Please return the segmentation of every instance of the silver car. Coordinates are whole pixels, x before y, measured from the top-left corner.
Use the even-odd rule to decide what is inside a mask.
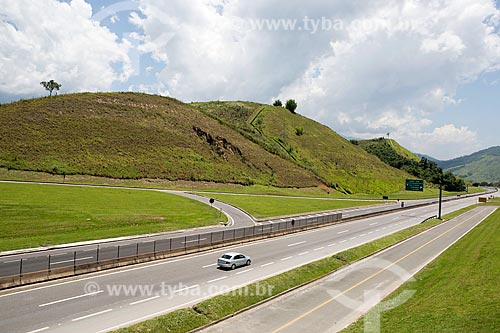
[[[251,259],[250,257],[240,253],[233,252],[229,252],[222,255],[217,261],[217,266],[221,268],[235,269],[236,267],[243,266],[247,266],[251,264]]]

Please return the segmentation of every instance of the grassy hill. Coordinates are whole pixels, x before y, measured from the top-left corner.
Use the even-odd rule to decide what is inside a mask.
[[[257,142],[267,150],[293,162],[312,172],[328,186],[346,193],[389,193],[397,191],[403,187],[404,181],[408,174],[387,165],[359,147],[354,145],[327,127],[298,114],[293,114],[281,107],[274,107],[252,103],[234,102],[213,102],[209,103],[194,103],[196,107],[235,129],[253,141]]]
[[[296,187],[301,188],[321,186],[327,190],[334,188],[345,193],[392,193],[401,189],[408,175],[383,163],[359,147],[351,144],[328,128],[309,119],[280,108],[245,102],[218,102],[186,104],[171,98],[135,93],[83,93],[20,101],[0,106],[0,167],[18,170],[38,171],[64,175],[77,174],[126,179],[148,178],[174,180],[205,181],[248,185],[253,184],[280,187]]]
[[[460,177],[476,183],[492,183],[496,184],[500,183],[500,146],[496,146],[485,150],[480,151],[470,155],[446,161],[439,161],[438,165],[444,169],[451,172]]]
[[[60,174],[83,174],[116,178],[160,178],[174,180],[208,181],[247,184],[257,183],[279,186],[301,187],[316,186],[318,182],[315,176],[293,163],[268,152],[234,131],[186,104],[170,98],[132,93],[102,93],[96,94],[84,93],[47,98],[27,100],[0,106],[0,166],[13,169],[49,172]],[[293,179],[287,176],[293,172]]]
[[[352,141],[355,144],[359,145],[368,152],[376,156],[382,161],[393,167],[406,171],[413,176],[426,181],[431,184],[439,185],[442,177],[445,190],[450,191],[463,191],[467,188],[464,180],[458,178],[450,172],[445,172],[444,176],[442,171],[436,163],[425,158],[420,158],[406,149],[399,145],[396,141],[383,138],[377,138],[379,139]]]

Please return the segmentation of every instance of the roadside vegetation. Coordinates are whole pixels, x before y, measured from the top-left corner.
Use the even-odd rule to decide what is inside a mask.
[[[201,302],[189,308],[182,309],[115,331],[117,333],[162,333],[167,332],[176,333],[187,332],[211,323],[284,292],[293,288],[330,274],[344,266],[405,239],[428,229],[443,222],[435,219],[401,231],[355,248],[341,252],[335,255],[300,267],[264,280],[246,287],[247,295],[257,294],[257,287],[272,291],[273,293],[260,296],[242,296],[246,294],[236,291],[214,297]],[[444,220],[450,219],[445,215]]]
[[[78,187],[70,187],[49,185],[0,183],[0,251],[59,244],[81,241],[123,236],[162,232],[217,224],[222,221],[226,221],[225,215],[205,204],[171,194],[148,191]]]
[[[462,179],[456,177],[450,172],[444,172],[436,163],[425,158],[419,158],[415,155],[399,145],[396,141],[382,138],[370,140],[352,140],[351,143],[359,145],[368,152],[378,157],[382,161],[395,168],[406,171],[413,176],[424,180],[428,183],[437,186],[442,182],[443,186],[446,191],[465,191],[467,187],[466,182]]]
[[[498,283],[498,278],[500,274],[500,210],[497,211],[416,275],[415,281],[406,283],[387,298],[391,299],[405,290],[416,290],[415,294],[405,303],[391,310],[381,313],[381,332],[496,332],[500,326],[500,301]],[[364,332],[364,317],[342,332]],[[500,200],[496,199],[489,204],[500,205]]]

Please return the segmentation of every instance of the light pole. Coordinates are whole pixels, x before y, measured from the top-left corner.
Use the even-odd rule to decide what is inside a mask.
[[[441,173],[440,185],[439,198],[439,206],[438,219],[441,220],[442,216],[442,196],[443,178],[443,173]]]

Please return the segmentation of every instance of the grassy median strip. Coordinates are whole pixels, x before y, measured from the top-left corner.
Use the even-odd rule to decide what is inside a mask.
[[[498,331],[500,324],[500,303],[498,278],[500,274],[500,210],[497,211],[415,276],[415,281],[406,283],[388,297],[388,301],[408,289],[416,292],[406,303],[386,312],[382,312],[380,324],[381,332],[491,332]],[[364,317],[342,332],[361,332],[365,331]],[[368,322],[366,327],[371,327],[372,323]]]
[[[156,318],[116,331],[120,333],[142,333],[187,332],[207,324],[212,323],[236,312],[244,309],[291,289],[327,275],[340,268],[362,258],[439,224],[440,220],[434,219],[409,228],[355,248],[341,252],[335,255],[306,265],[250,285],[241,289],[211,298],[201,302],[190,308],[178,310]],[[262,293],[261,290],[268,290],[270,293]]]
[[[216,224],[220,221],[226,221],[225,215],[205,204],[178,196],[165,193],[120,189],[57,186],[51,185],[0,183],[0,251],[38,246],[48,244],[52,245],[80,241],[161,232]]]
[[[217,194],[210,195],[206,195],[238,207],[244,210],[256,218],[264,218],[280,216],[288,216],[296,214],[305,214],[314,212],[334,210],[356,207],[383,204],[383,201],[369,200],[354,200],[338,199],[316,198],[296,198],[284,197],[245,195]]]

